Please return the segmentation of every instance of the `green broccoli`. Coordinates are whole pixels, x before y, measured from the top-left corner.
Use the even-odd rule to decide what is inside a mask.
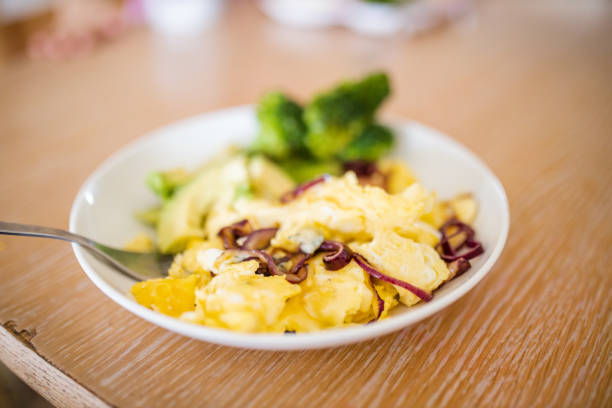
[[[265,94],[257,107],[257,115],[260,125],[260,130],[253,146],[253,150],[263,153],[270,157],[277,159],[282,159],[294,154],[298,154],[304,150],[303,141],[306,132],[306,128],[302,118],[302,107],[282,93],[276,92]]]
[[[362,132],[372,121],[376,110],[390,93],[390,86],[388,76],[384,73],[373,73],[358,81],[351,81],[343,83],[331,90],[316,96],[310,104],[304,109],[304,120],[308,129],[304,142],[311,154],[320,159],[328,159],[338,154]]]
[[[148,174],[146,181],[149,188],[157,195],[164,200],[170,199],[176,190],[180,187],[185,184],[191,179],[192,175],[182,169],[178,168],[169,171],[161,172],[152,172]]]
[[[324,174],[337,175],[341,174],[341,164],[337,161],[333,160],[323,161],[318,161],[310,159],[293,159],[278,163],[280,166],[295,182],[300,183],[313,179]]]
[[[394,138],[391,129],[379,124],[371,124],[355,139],[339,154],[339,158],[345,161],[359,160],[374,161],[378,159],[382,156],[392,147]]]

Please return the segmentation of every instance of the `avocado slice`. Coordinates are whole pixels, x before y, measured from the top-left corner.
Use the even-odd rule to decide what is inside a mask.
[[[190,182],[178,189],[171,199],[165,202],[160,212],[157,227],[157,235],[159,250],[164,253],[176,253],[182,251],[190,239],[205,236],[203,225],[205,218],[215,202],[223,195],[233,196],[238,186],[249,182],[248,178],[247,163],[245,156],[238,156],[219,161],[202,169]]]
[[[285,193],[289,192],[295,188],[295,184],[291,178],[278,166],[263,156],[258,155],[252,157],[248,164],[248,169],[251,187],[257,195],[271,200],[275,200],[279,198]]]

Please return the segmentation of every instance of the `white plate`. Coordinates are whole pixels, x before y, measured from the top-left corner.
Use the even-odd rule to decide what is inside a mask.
[[[245,334],[187,323],[148,309],[136,303],[128,292],[133,281],[101,263],[77,245],[72,245],[78,261],[91,280],[110,298],[131,312],[161,327],[194,338],[225,345],[258,349],[286,350],[329,347],[361,341],[386,334],[413,324],[445,308],[473,288],[488,272],[498,258],[505,244],[509,226],[509,213],[507,199],[502,185],[492,172],[472,153],[451,139],[432,129],[411,121],[394,121],[398,142],[394,154],[409,163],[425,187],[437,191],[440,197],[450,197],[459,192],[473,192],[481,206],[475,225],[478,239],[483,242],[485,253],[472,262],[473,267],[466,273],[435,291],[433,300],[410,308],[398,307],[390,317],[374,324],[302,334]],[[92,238],[104,244],[120,247],[134,236],[146,230],[133,217],[134,212],[155,203],[156,199],[145,187],[145,177],[149,171],[180,166],[194,168],[229,144],[249,144],[257,129],[257,122],[252,107],[245,106],[209,113],[172,124],[135,141],[110,157],[87,179],[75,199],[70,216],[70,230]]]

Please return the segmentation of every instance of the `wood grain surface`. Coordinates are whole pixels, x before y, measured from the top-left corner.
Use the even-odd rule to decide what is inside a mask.
[[[184,407],[435,407],[439,406],[534,407],[611,407],[612,399],[612,2],[559,0],[555,1],[485,1],[462,22],[412,40],[398,37],[385,40],[366,38],[342,30],[302,31],[271,24],[249,1],[231,1],[223,20],[199,39],[180,43],[164,41],[143,28],[91,55],[66,62],[9,61],[0,66],[0,219],[66,228],[73,198],[84,179],[107,156],[140,135],[163,124],[212,109],[253,102],[265,89],[283,88],[300,98],[341,78],[376,68],[388,69],[394,80],[394,95],[385,112],[416,119],[447,132],[482,157],[502,180],[509,196],[512,222],[508,243],[502,257],[484,281],[452,307],[405,330],[364,343],[327,350],[295,352],[270,352],[233,349],[188,339],[152,325],[128,313],[99,292],[80,269],[69,246],[60,242],[0,236],[0,324],[0,359],[57,406]]]

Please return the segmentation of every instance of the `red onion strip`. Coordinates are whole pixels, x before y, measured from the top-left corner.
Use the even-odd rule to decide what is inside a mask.
[[[343,163],[343,168],[344,172],[351,171],[355,173],[361,185],[366,185],[377,186],[387,191],[388,185],[388,175],[382,172],[378,167],[375,162],[372,162],[360,160],[356,160]]]
[[[220,230],[217,235],[222,239],[225,249],[235,249],[239,247],[236,243],[236,239],[242,236],[248,235],[251,231],[251,227],[247,219],[245,219],[225,227]]]
[[[266,267],[268,271],[271,275],[283,276],[291,283],[299,283],[306,279],[308,272],[306,261],[311,257],[307,254],[300,254],[300,258],[288,273],[279,268],[272,256],[262,250],[230,249],[229,252],[235,255],[244,257],[243,261],[252,260],[256,260]]]
[[[299,269],[297,269],[296,273],[285,274],[285,278],[286,280],[291,283],[297,284],[301,282],[307,278],[308,274],[308,264],[302,264]]]
[[[345,244],[335,241],[325,241],[320,245],[319,250],[329,252],[324,255],[322,259],[326,267],[326,269],[334,271],[341,269],[347,265],[351,261],[353,254],[351,250]]]
[[[363,256],[359,254],[354,254],[353,258],[362,269],[372,276],[378,279],[385,281],[394,285],[399,286],[409,291],[418,297],[422,300],[426,302],[430,301],[433,296],[424,290],[414,286],[409,283],[392,277],[384,274],[373,268]]]
[[[445,255],[447,254],[440,254],[440,256],[444,261],[448,262],[452,262],[462,258],[466,260],[472,259],[484,253],[484,250],[480,242],[474,241],[467,241],[465,245],[470,249],[459,254]]]
[[[343,170],[346,172],[350,171],[354,172],[357,177],[371,177],[374,173],[379,172],[377,165],[373,162],[361,160],[355,160],[353,161],[348,161],[343,164]]]
[[[454,261],[453,261],[448,264],[448,269],[450,273],[448,280],[450,280],[455,277],[459,276],[465,272],[471,267],[470,262],[464,258],[460,258]]]
[[[292,274],[297,274],[302,268],[305,264],[308,259],[310,259],[311,255],[302,253],[298,254],[299,258],[291,269],[289,273]]]
[[[284,263],[290,260],[291,260],[291,256],[287,255],[282,257],[276,258],[275,257],[275,262],[277,265],[280,264]]]
[[[377,315],[374,319],[370,320],[367,324],[372,323],[380,319],[381,316],[384,309],[385,304],[383,299],[380,296],[377,290],[372,281],[370,275],[370,283],[377,299],[377,309],[378,307]]]
[[[280,199],[281,203],[286,203],[291,201],[297,198],[307,190],[314,186],[327,180],[328,176],[324,175],[324,176],[319,177],[312,180],[299,185],[297,188],[284,194]]]
[[[306,263],[311,257],[311,255],[301,253],[297,255],[299,258],[288,273],[284,276],[288,281],[292,283],[299,283],[306,279],[308,274],[308,264]]]
[[[463,258],[467,261],[485,252],[484,251],[482,244],[474,239],[475,231],[468,225],[456,219],[451,219],[444,224],[440,229],[442,236],[439,242],[435,247],[440,253],[440,257],[447,262],[453,262]],[[450,244],[450,239],[463,233],[465,234],[465,239],[459,244],[454,247]],[[458,230],[447,236],[449,227],[456,227]],[[469,249],[458,254],[457,251],[465,247]]]
[[[252,231],[246,238],[244,242],[240,247],[241,249],[252,250],[260,250],[264,249],[269,246],[271,240],[276,234],[279,228],[265,228]]]
[[[234,254],[240,256],[244,256],[245,260],[250,259],[256,259],[266,265],[270,274],[275,275],[282,276],[286,274],[279,269],[275,262],[273,257],[265,252],[261,250],[251,250],[233,249],[228,250]]]

